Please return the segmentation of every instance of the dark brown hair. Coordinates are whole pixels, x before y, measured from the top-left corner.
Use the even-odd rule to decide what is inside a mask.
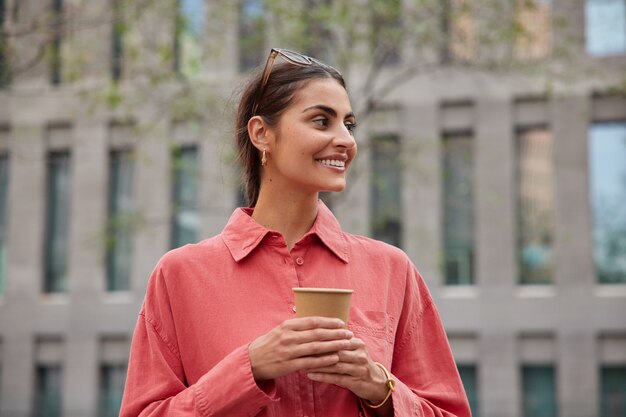
[[[281,115],[292,102],[297,91],[305,86],[310,80],[328,78],[337,80],[345,89],[345,83],[341,74],[331,67],[314,63],[309,66],[300,66],[289,63],[275,64],[273,68],[258,104],[256,115],[261,116],[267,124],[273,127],[277,125]],[[248,83],[244,88],[237,112],[235,123],[235,133],[238,156],[243,169],[243,180],[248,205],[252,207],[256,204],[259,194],[261,179],[261,163],[259,152],[252,143],[249,136],[247,126],[249,119],[253,116],[252,112],[261,84],[262,73],[258,72]]]

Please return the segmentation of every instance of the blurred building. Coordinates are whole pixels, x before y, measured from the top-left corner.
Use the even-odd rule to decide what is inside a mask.
[[[443,64],[472,59],[482,43],[467,0],[441,2],[456,10],[457,19],[446,25],[450,42],[441,57],[442,69],[410,78],[361,124],[357,133],[360,150],[349,189],[329,202],[346,230],[379,238],[405,249],[424,276],[440,310],[475,417],[625,417],[626,413],[626,102],[623,90],[626,70],[626,0],[539,0],[518,16],[520,27],[534,35],[516,44],[515,55],[533,62],[567,45],[581,71],[592,69],[589,76],[558,80],[555,91],[522,72],[504,72]],[[163,113],[155,100],[143,101],[139,93],[123,97],[114,89],[103,89],[104,103],[136,99],[135,112],[95,105],[71,79],[79,69],[91,74],[85,85],[109,78],[122,81],[140,69],[127,64],[127,56],[138,53],[123,22],[124,2],[0,0],[0,26],[11,29],[44,11],[50,30],[0,39],[0,362],[0,417],[53,416],[116,416],[119,407],[131,337],[148,278],[155,263],[169,249],[219,233],[241,198],[229,142],[230,120],[219,103],[197,118],[181,118],[173,111]],[[177,3],[181,18],[160,25],[170,8],[145,9],[147,34],[173,37],[172,72],[206,72],[220,98],[228,100],[242,73],[265,62],[270,42],[254,36],[265,29],[262,2],[249,0],[217,12],[213,2],[182,0]],[[108,24],[76,25],[71,43],[86,48],[83,60],[63,61],[69,41],[53,22],[80,2],[88,13],[109,12]],[[42,38],[47,42],[40,61],[26,67],[19,78],[6,69],[9,46],[23,55],[23,62],[36,55]],[[221,55],[204,61],[207,34],[219,20]],[[396,69],[410,64],[408,49],[396,43],[387,64]],[[401,17],[391,15],[378,22],[383,25]],[[566,36],[557,35],[560,26],[567,26]],[[150,87],[150,76],[138,81]]]

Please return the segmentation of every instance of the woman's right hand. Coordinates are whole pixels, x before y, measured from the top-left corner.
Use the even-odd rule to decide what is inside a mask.
[[[269,332],[253,341],[249,346],[249,354],[253,376],[257,382],[276,378],[297,371],[331,366],[339,361],[338,351],[348,349],[353,333],[345,328],[345,323],[338,319],[322,317],[306,317],[287,320]]]

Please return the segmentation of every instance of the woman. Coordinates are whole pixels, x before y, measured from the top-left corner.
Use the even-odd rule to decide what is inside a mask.
[[[236,209],[221,235],[171,251],[160,260],[150,280],[133,339],[121,416],[278,416],[283,417],[306,416],[470,416],[469,407],[437,311],[422,279],[403,251],[378,241],[343,232],[331,212],[317,199],[320,191],[342,191],[346,184],[346,173],[358,150],[353,136],[356,123],[342,76],[334,68],[292,51],[273,49],[263,71],[245,88],[236,118],[237,144],[244,169],[250,209]],[[349,323],[325,317],[295,318],[293,286],[349,288],[354,289]],[[278,56],[287,62],[273,65]]]

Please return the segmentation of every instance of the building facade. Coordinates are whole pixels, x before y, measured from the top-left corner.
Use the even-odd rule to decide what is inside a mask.
[[[540,29],[538,40],[525,50],[532,56],[550,53],[560,41],[555,33],[543,38],[558,19],[566,22],[577,64],[591,75],[560,81],[554,91],[526,74],[450,65],[412,78],[386,96],[384,103],[358,126],[359,153],[346,192],[328,199],[331,207],[347,231],[379,238],[403,248],[417,266],[436,299],[475,417],[626,417],[626,209],[626,97],[623,90],[626,71],[626,0],[536,0],[537,13],[526,19]],[[0,41],[0,370],[0,417],[53,416],[117,416],[133,329],[152,268],[167,250],[219,233],[235,207],[243,204],[232,151],[229,109],[244,69],[263,64],[269,43],[249,35],[264,29],[262,1],[247,1],[219,13],[210,2],[182,0],[173,8],[187,18],[180,26],[172,19],[175,36],[172,72],[206,71],[215,99],[199,117],[184,118],[153,100],[147,101],[129,85],[123,97],[109,87],[102,89],[105,104],[138,97],[131,114],[125,106],[102,106],[101,95],[88,98],[70,78],[77,63],[64,61],[65,39],[53,24],[48,34],[46,58],[15,75],[3,70],[9,49],[33,51],[40,39],[26,37]],[[122,80],[139,67],[124,64],[134,45],[117,17],[125,13],[121,2],[88,1],[85,12],[107,10],[110,25],[96,25],[72,39],[75,45],[84,42],[90,53],[81,67],[92,77],[84,85],[106,78]],[[51,20],[79,2],[0,0],[1,25],[9,29],[46,9]],[[203,58],[208,22],[222,20],[219,42],[225,46],[217,58]],[[392,58],[395,66],[410,65],[401,47]],[[448,52],[463,56],[468,50],[456,43]],[[159,21],[158,12],[147,11],[149,22]],[[469,30],[470,21],[462,21],[458,30]]]

